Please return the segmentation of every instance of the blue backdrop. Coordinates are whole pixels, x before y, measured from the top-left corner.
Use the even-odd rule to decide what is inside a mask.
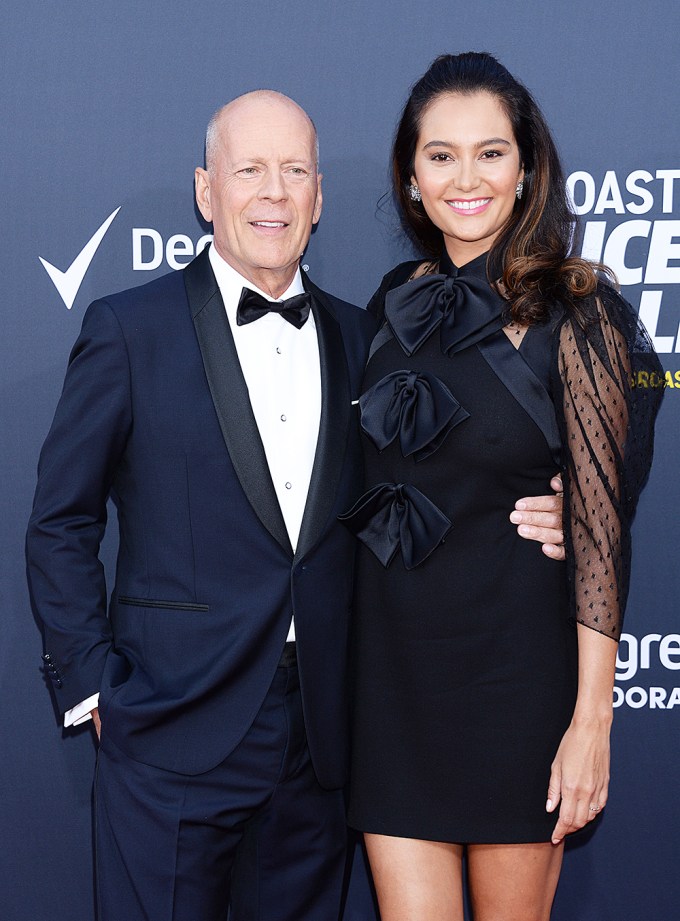
[[[394,0],[238,4],[209,0],[191,3],[25,0],[4,10],[0,43],[2,246],[6,292],[2,341],[0,447],[2,455],[0,687],[2,691],[0,917],[5,921],[89,921],[93,918],[90,801],[95,748],[90,729],[61,730],[40,671],[41,641],[28,604],[24,577],[23,536],[32,496],[37,455],[55,407],[68,353],[90,300],[186,264],[206,233],[192,202],[192,169],[202,161],[204,125],[217,106],[249,88],[271,87],[291,95],[309,111],[319,128],[325,196],[324,213],[304,260],[316,282],[348,300],[364,304],[385,270],[408,254],[386,191],[388,144],[408,88],[438,52],[491,50],[534,91],[556,133],[576,205],[584,220],[586,253],[610,261],[655,339],[670,381],[658,429],[656,463],[636,521],[633,581],[617,679],[611,800],[599,828],[570,844],[554,911],[556,921],[674,921],[679,915],[680,891],[677,868],[680,631],[676,612],[679,572],[672,536],[679,491],[674,458],[680,447],[680,128],[677,111],[679,6],[666,0],[649,0],[643,7],[628,0],[569,0],[552,6],[540,0],[480,0],[470,5]],[[347,921],[367,920],[362,873],[355,873]],[[109,536],[105,550],[110,560],[116,536]]]

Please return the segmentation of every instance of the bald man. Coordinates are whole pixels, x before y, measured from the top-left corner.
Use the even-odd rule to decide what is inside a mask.
[[[316,131],[299,105],[279,93],[260,91],[239,97],[214,115],[206,136],[206,168],[195,170],[196,201],[203,216],[214,225],[214,242],[185,269],[91,304],[71,356],[64,391],[41,456],[38,487],[27,539],[30,586],[35,609],[45,628],[45,665],[67,725],[92,717],[101,736],[95,789],[97,894],[100,921],[224,921],[229,906],[231,921],[337,921],[347,848],[343,798],[347,759],[346,656],[353,552],[352,537],[336,519],[359,494],[360,456],[355,405],[373,325],[368,314],[319,290],[298,268],[322,204]],[[108,608],[99,552],[109,496],[117,505],[120,540],[116,577]]]

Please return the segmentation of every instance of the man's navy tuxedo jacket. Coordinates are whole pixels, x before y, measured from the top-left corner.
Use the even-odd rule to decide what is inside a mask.
[[[220,763],[236,746],[250,726],[268,690],[294,614],[304,714],[313,765],[321,784],[332,789],[345,783],[347,741],[346,687],[348,631],[352,587],[353,539],[336,518],[360,495],[360,454],[356,400],[374,322],[368,314],[303,282],[312,295],[321,361],[322,415],[313,472],[297,550],[293,553],[271,479],[218,287],[205,250],[184,270],[91,304],[71,356],[63,393],[41,455],[37,490],[27,538],[29,582],[35,611],[43,624],[48,668],[62,713],[99,690],[103,731],[132,759],[186,774],[202,773]],[[115,583],[108,608],[103,570],[98,558],[109,495],[117,506],[120,537]]]

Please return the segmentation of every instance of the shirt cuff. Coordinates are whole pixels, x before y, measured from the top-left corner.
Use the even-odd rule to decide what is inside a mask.
[[[74,725],[79,725],[91,719],[91,711],[98,707],[99,693],[98,692],[64,713],[64,728]]]

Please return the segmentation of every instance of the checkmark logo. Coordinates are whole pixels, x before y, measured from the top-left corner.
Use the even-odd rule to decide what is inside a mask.
[[[86,244],[68,268],[63,272],[39,256],[40,261],[49,275],[66,307],[70,310],[87,271],[104,236],[120,209],[120,205],[110,214]]]

